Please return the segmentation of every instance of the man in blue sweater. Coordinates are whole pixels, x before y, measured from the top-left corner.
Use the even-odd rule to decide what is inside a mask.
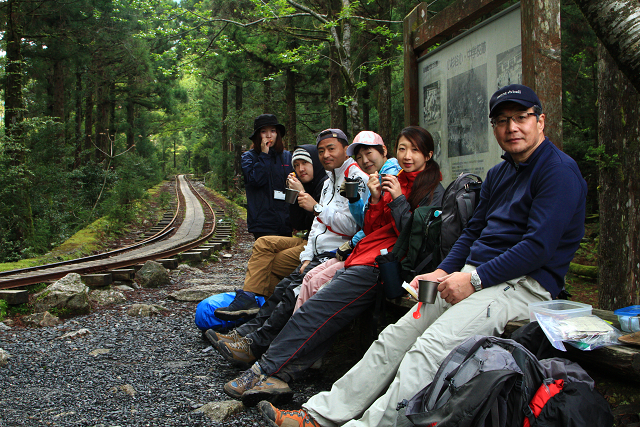
[[[468,226],[436,271],[415,277],[411,284],[415,289],[419,279],[439,281],[439,294],[434,305],[423,306],[421,318],[413,319],[413,309],[397,322],[384,330],[359,363],[333,385],[331,391],[315,395],[298,411],[280,411],[267,402],[261,402],[259,408],[272,425],[301,426],[393,426],[410,424],[402,411],[395,410],[398,402],[412,397],[432,380],[443,359],[458,345],[472,335],[500,335],[509,321],[528,319],[528,303],[556,298],[564,284],[564,276],[584,234],[585,204],[587,188],[575,161],[554,146],[544,135],[545,118],[540,101],[531,89],[522,85],[510,85],[500,89],[490,98],[490,116],[496,141],[504,151],[503,162],[490,169],[481,189],[479,204]]]

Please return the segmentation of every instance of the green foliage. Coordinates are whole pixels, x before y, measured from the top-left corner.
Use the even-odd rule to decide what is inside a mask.
[[[32,308],[29,304],[23,303],[25,304],[21,304],[13,306],[8,307],[7,314],[10,316],[24,315],[31,314],[32,312]]]
[[[4,320],[4,319],[7,315],[8,304],[7,303],[4,299],[0,299],[0,321]]]
[[[605,152],[605,147],[601,145],[596,147],[589,147],[587,151],[586,159],[595,163],[599,169],[619,168],[621,164],[618,154],[609,155],[609,154]]]
[[[233,165],[235,160],[234,153],[222,151],[217,149],[212,149],[210,155],[209,160],[212,170],[205,174],[205,182],[207,186],[219,192],[226,197],[236,203],[242,206],[246,206],[246,197],[244,193],[244,183],[242,175],[234,175]]]
[[[160,181],[159,175],[145,164],[144,160],[134,154],[123,158],[119,163],[115,178],[115,184],[109,193],[109,195],[105,201],[105,208],[107,216],[116,227],[121,227],[128,223],[135,222],[140,206],[137,202],[148,197],[146,189]]]

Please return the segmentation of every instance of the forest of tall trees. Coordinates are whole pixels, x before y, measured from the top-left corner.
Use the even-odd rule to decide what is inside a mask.
[[[106,215],[125,221],[133,202],[149,187],[174,172],[196,172],[214,180],[217,188],[235,195],[241,185],[235,159],[246,148],[254,116],[267,112],[275,113],[287,129],[287,146],[312,142],[314,134],[327,127],[343,128],[351,136],[364,128],[378,132],[390,145],[403,124],[402,20],[418,3],[405,0],[238,0],[5,0],[0,2],[2,30],[0,77],[3,103],[0,148],[0,261],[10,261],[43,253],[98,217]],[[598,101],[597,39],[574,0],[562,0],[563,147],[579,164],[589,186],[589,213],[598,213],[598,182],[603,150],[598,145]],[[428,11],[434,14],[446,7],[452,0],[430,1]]]

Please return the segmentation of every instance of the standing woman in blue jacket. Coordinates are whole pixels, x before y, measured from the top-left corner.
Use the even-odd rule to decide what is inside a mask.
[[[290,152],[284,149],[284,145],[282,139],[286,132],[285,127],[279,123],[275,115],[271,114],[263,114],[254,119],[254,130],[249,139],[253,140],[253,148],[242,155],[241,167],[243,172],[247,201],[247,215],[248,231],[253,234],[255,239],[269,235],[291,236],[292,230],[289,219],[289,206],[284,199],[287,176],[293,171]]]

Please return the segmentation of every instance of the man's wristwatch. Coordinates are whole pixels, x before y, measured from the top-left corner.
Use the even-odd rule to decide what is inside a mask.
[[[315,204],[313,208],[313,211],[316,217],[317,216],[323,211],[323,206],[319,204]]]
[[[471,274],[470,282],[471,284],[474,288],[476,292],[482,290],[482,283],[480,278],[476,270],[474,270]]]

